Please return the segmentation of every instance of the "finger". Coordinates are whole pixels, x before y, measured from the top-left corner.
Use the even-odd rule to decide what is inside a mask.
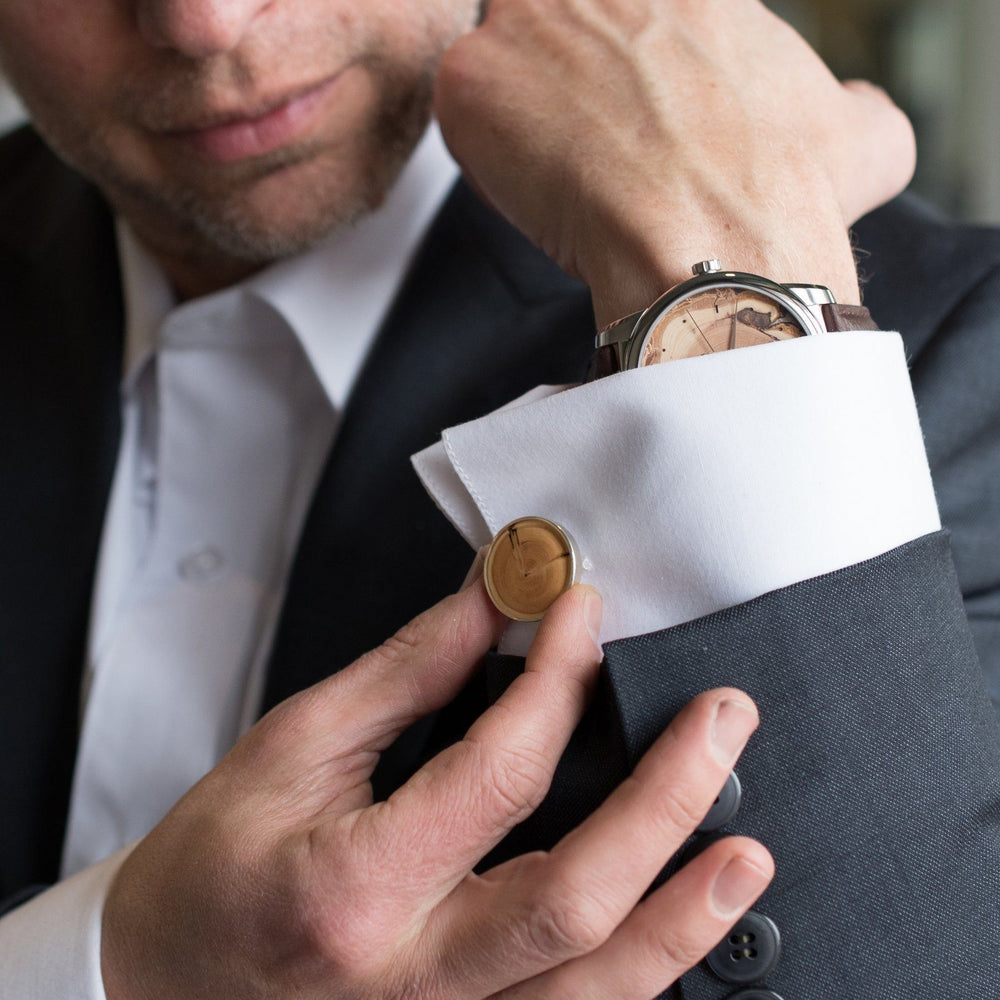
[[[882,89],[865,80],[850,80],[842,84],[851,104],[850,119],[852,123],[850,148],[851,164],[841,173],[839,195],[845,215],[845,221],[849,224],[903,191],[912,178],[916,163],[916,143],[912,125],[905,114]]]
[[[547,791],[560,756],[580,718],[602,657],[597,642],[601,605],[599,594],[590,587],[576,586],[557,600],[544,618],[527,657],[524,670],[470,729],[465,738],[433,759],[393,795],[370,819],[384,831],[375,839],[382,844],[388,839],[401,870],[419,874],[419,890],[429,907],[437,904],[505,834],[537,807]]]
[[[485,958],[471,974],[478,978],[471,986],[497,990],[594,950],[606,941],[634,907],[664,865],[707,814],[758,719],[754,706],[746,695],[733,689],[718,689],[699,696],[686,706],[640,761],[635,770],[591,816],[562,840],[549,854],[528,855],[499,866],[479,878],[468,878],[441,908],[434,934],[457,955],[469,949]]]
[[[266,716],[252,742],[258,758],[257,779],[266,780],[269,766],[275,779],[310,772],[318,763],[344,761],[361,756],[369,773],[381,751],[413,722],[448,703],[461,690],[489,648],[498,642],[505,620],[491,602],[480,576],[458,593],[448,597],[404,626],[391,638],[338,673],[287,700]]]
[[[723,688],[701,694],[687,705],[641,759],[630,778],[623,782],[591,817],[561,841],[552,852],[553,867],[567,882],[578,882],[593,872],[601,872],[597,880],[590,879],[589,893],[604,895],[603,905],[615,914],[629,911],[661,869],[707,814],[759,720],[754,703],[741,691]]]
[[[641,1000],[656,997],[713,949],[766,888],[774,874],[773,859],[761,844],[745,838],[727,838],[710,847],[639,904],[604,944],[592,952],[500,993],[501,1000],[520,1000],[527,997],[568,998],[575,1000]]]

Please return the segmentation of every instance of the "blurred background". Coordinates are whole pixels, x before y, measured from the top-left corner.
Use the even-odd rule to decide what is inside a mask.
[[[913,120],[918,142],[918,168],[911,188],[955,216],[966,220],[1000,223],[1000,0],[765,0],[770,8],[793,24],[820,53],[839,78],[864,77],[883,86]]]
[[[920,157],[913,189],[952,215],[966,220],[1000,223],[1000,0],[765,0],[772,9],[795,25],[841,78],[858,77],[870,79],[888,90],[914,121]],[[0,131],[24,117],[14,97],[0,79]]]

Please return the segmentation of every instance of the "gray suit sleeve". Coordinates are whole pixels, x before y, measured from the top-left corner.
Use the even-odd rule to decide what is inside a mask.
[[[912,357],[912,379],[942,520],[951,532],[952,548],[968,616],[991,697],[1000,713],[1000,475],[1000,315],[1000,267],[993,267],[940,320],[936,334]]]
[[[972,644],[945,533],[933,534],[859,565],[773,593],[683,626],[610,644],[605,648],[608,677],[630,766],[678,710],[698,692],[719,685],[736,685],[752,695],[760,708],[762,724],[737,768],[744,790],[742,806],[723,832],[757,837],[773,852],[778,867],[774,883],[754,908],[773,920],[782,934],[782,957],[763,984],[785,999],[842,1000],[846,996],[995,998],[995,928],[1000,902],[1000,737]],[[721,1000],[739,990],[701,965],[687,974],[674,992],[688,1000]]]

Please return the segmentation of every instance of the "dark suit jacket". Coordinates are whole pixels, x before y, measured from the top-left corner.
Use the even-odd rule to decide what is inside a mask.
[[[951,527],[957,579],[944,534],[928,536],[870,561],[676,628],[608,644],[600,689],[540,810],[495,851],[495,858],[551,843],[601,800],[688,697],[716,684],[737,684],[758,700],[764,724],[739,765],[745,803],[726,830],[762,838],[776,856],[778,875],[758,906],[783,933],[783,957],[765,983],[788,1000],[852,996],[996,998],[995,924],[1000,905],[1000,744],[965,618],[969,616],[994,696],[1000,696],[1000,425],[996,387],[1000,366],[1000,236],[950,225],[902,199],[859,224],[857,243],[869,252],[867,301],[883,326],[904,331],[944,520]],[[99,537],[118,441],[122,304],[111,218],[97,192],[53,158],[29,129],[0,142],[0,899],[56,878],[76,745],[79,681]],[[588,295],[459,185],[443,208],[359,378],[304,529],[270,663],[265,707],[350,662],[461,581],[471,554],[421,489],[407,459],[447,426],[478,416],[538,383],[578,379],[592,346]],[[386,755],[375,778],[377,793],[386,794],[436,749],[454,739],[519,670],[518,661],[494,655],[451,707],[412,728]],[[737,990],[700,965],[671,992],[686,998],[724,998]]]

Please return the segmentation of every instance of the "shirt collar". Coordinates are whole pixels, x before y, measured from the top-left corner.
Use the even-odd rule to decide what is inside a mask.
[[[122,271],[126,322],[124,382],[129,387],[159,344],[165,321],[199,313],[232,307],[246,293],[267,303],[284,318],[297,337],[335,410],[343,409],[354,380],[427,229],[457,177],[458,169],[448,154],[436,123],[432,123],[381,206],[351,226],[341,229],[314,248],[266,268],[235,287],[177,306],[164,273],[139,244],[124,220],[118,219],[117,232]]]
[[[125,315],[125,336],[123,370],[123,385],[130,389],[156,347],[159,328],[174,307],[175,298],[163,271],[140,245],[129,227],[121,217],[116,217],[116,233],[121,270]]]

